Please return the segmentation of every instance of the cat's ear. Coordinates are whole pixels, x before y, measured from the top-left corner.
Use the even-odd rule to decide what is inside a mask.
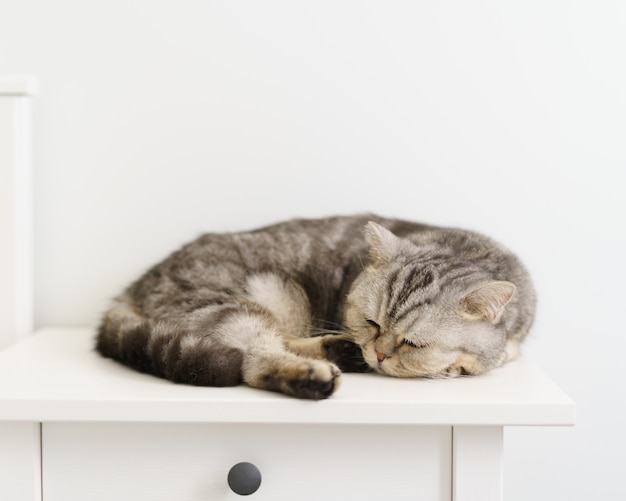
[[[382,265],[390,262],[398,253],[402,245],[402,240],[387,229],[370,220],[365,227],[365,238],[369,246],[370,259],[374,265]]]
[[[506,281],[493,281],[477,288],[468,293],[463,299],[461,303],[464,315],[472,319],[485,319],[495,324],[499,321],[504,311],[504,309],[515,293],[516,288],[513,283]]]

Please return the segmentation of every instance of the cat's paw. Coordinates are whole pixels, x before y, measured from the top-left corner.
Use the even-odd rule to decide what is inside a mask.
[[[342,336],[329,335],[324,337],[323,348],[327,359],[333,362],[344,372],[368,372],[372,370],[365,360],[361,349],[357,344]]]
[[[283,371],[280,377],[280,388],[284,393],[298,398],[318,400],[328,398],[337,388],[339,384],[341,372],[337,366],[331,363],[319,360],[307,360],[287,370]]]

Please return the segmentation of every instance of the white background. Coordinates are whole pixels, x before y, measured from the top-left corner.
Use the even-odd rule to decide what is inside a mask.
[[[0,73],[30,73],[39,77],[43,91],[36,101],[35,195],[37,326],[95,325],[109,298],[152,263],[203,231],[245,229],[291,217],[370,211],[438,224],[466,226],[490,234],[515,250],[529,266],[539,293],[538,321],[525,349],[578,403],[579,425],[571,428],[506,430],[505,497],[508,501],[623,499],[626,446],[623,375],[626,344],[624,322],[626,236],[623,220],[626,179],[626,2],[597,0],[579,1],[303,1],[113,0],[94,2],[71,0],[0,0]]]

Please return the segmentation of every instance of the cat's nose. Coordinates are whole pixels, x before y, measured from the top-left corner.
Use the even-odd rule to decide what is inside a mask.
[[[376,355],[379,362],[381,362],[387,358],[387,357],[384,353],[378,352],[380,351],[375,350]]]

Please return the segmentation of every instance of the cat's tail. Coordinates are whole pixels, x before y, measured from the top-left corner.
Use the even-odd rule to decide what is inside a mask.
[[[113,359],[141,372],[147,373],[179,383],[207,386],[234,386],[241,382],[242,353],[238,350],[222,346],[218,348],[203,344],[196,334],[187,331],[173,323],[163,321],[153,322],[142,316],[125,296],[120,296],[104,316],[97,333],[95,348],[103,356]],[[194,350],[183,349],[193,344]]]

